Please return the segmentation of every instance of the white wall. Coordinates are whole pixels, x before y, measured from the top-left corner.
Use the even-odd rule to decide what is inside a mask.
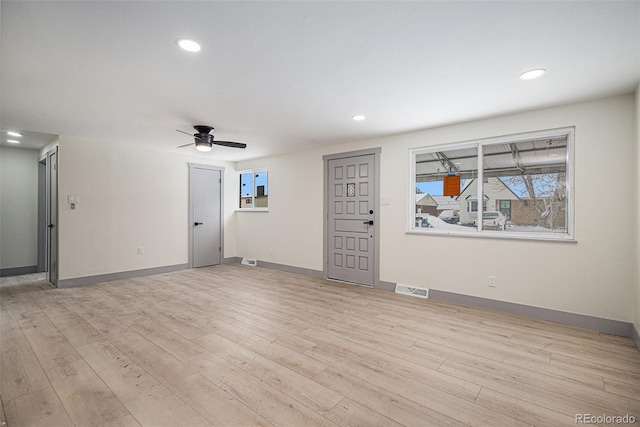
[[[236,256],[234,208],[236,191],[226,191],[237,186],[234,163],[216,162],[208,157],[161,151],[126,145],[106,144],[63,137],[59,141],[59,169],[60,279],[66,279],[188,263],[188,162],[225,166],[225,257]],[[72,211],[66,199],[69,194],[80,195],[80,202]],[[144,247],[144,255],[137,255],[138,246]]]
[[[269,171],[269,213],[237,212],[238,255],[273,262],[322,271],[323,155],[381,146],[381,196],[390,198],[390,206],[381,207],[381,280],[427,287],[453,292],[623,321],[632,321],[634,308],[632,296],[638,283],[637,260],[634,256],[637,243],[635,197],[628,196],[638,189],[634,96],[627,95],[454,125],[389,137],[238,163],[238,170],[265,166]],[[567,126],[576,126],[576,244],[458,237],[411,235],[405,233],[409,194],[408,149],[413,148]],[[487,275],[497,275],[497,288],[488,288]]]
[[[38,183],[38,151],[4,146],[0,150],[0,268],[28,267],[37,265],[37,205]]]
[[[636,89],[635,97],[636,103],[635,107],[636,131],[636,184],[636,209],[635,213],[636,229],[636,241],[635,264],[638,268],[635,286],[635,298],[634,296],[635,311],[634,320],[633,320],[637,335],[640,336],[640,223],[639,225],[640,219],[640,82]]]

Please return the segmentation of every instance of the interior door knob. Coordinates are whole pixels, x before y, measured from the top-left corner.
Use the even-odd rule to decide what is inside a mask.
[[[203,225],[203,223],[201,222],[196,222],[195,221],[194,226]]]

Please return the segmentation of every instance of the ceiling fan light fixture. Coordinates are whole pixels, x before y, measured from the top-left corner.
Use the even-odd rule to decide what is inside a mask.
[[[354,115],[353,117],[352,115],[352,120],[357,121],[361,121],[366,119],[366,116],[362,115]]]
[[[212,144],[208,143],[210,142],[196,140],[195,145],[196,149],[199,151],[204,152],[208,152],[212,150]]]
[[[189,52],[199,52],[201,49],[201,45],[196,42],[192,40],[188,39],[178,39],[177,41],[176,39],[176,44],[182,49]]]
[[[520,75],[520,79],[525,80],[530,80],[538,78],[546,74],[546,70],[544,69],[534,69],[525,72]]]

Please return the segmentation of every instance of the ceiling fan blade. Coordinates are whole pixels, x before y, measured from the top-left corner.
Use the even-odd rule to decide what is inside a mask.
[[[213,144],[230,147],[235,148],[239,148],[243,149],[246,148],[247,144],[243,143],[234,142],[228,141],[222,141],[212,140]]]
[[[194,145],[194,143],[187,143],[189,144],[185,144],[177,147],[178,148],[182,148],[187,146]]]
[[[194,136],[192,135],[194,134],[190,133],[180,130],[175,130],[178,132],[189,135],[190,136]]]

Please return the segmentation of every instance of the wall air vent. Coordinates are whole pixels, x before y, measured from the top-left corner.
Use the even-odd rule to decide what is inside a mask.
[[[395,293],[407,295],[417,297],[424,298],[428,298],[428,289],[424,288],[413,287],[406,285],[396,284]]]

